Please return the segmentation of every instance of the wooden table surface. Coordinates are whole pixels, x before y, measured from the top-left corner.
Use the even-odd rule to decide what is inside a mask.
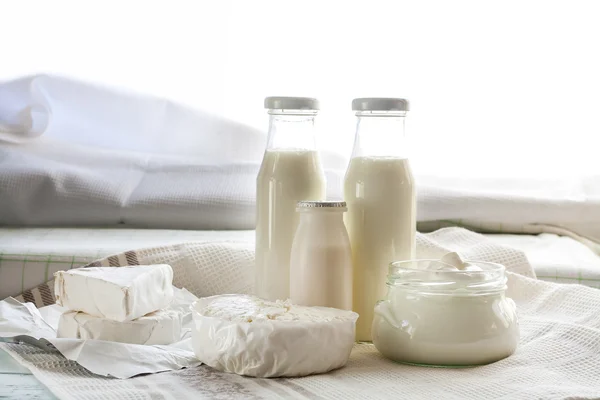
[[[30,370],[21,365],[8,354],[4,350],[0,349],[0,399],[23,400],[56,400],[57,398],[40,382],[32,374]]]

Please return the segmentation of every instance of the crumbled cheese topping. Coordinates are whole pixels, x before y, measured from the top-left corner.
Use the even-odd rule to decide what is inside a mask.
[[[348,320],[352,318],[352,313],[348,311],[339,310],[331,308],[319,307],[309,307],[293,305],[289,300],[284,301],[278,300],[274,302],[263,300],[255,296],[243,295],[237,296],[220,296],[208,304],[203,309],[198,311],[203,315],[233,321],[249,322],[270,320],[287,321],[305,321],[324,322],[338,320]]]

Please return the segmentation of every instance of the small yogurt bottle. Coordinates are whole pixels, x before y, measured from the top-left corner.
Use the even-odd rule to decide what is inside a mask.
[[[374,346],[387,358],[404,363],[448,367],[481,365],[497,361],[514,354],[520,337],[515,303],[505,295],[506,287],[505,267],[499,264],[486,262],[467,261],[460,269],[438,260],[415,260],[391,263],[387,280],[388,292],[386,299],[377,303],[372,329]]]
[[[346,203],[342,201],[299,201],[297,205],[297,211],[300,215],[300,221],[292,245],[290,263],[290,299],[295,304],[306,306],[319,306],[336,308],[346,310],[352,310],[352,264],[350,242],[343,220],[343,214],[346,210]]]

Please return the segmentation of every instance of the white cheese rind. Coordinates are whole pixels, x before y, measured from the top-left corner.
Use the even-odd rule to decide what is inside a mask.
[[[342,367],[346,364],[355,341],[355,326],[358,315],[354,312],[322,307],[305,307],[292,305],[288,302],[268,302],[253,296],[241,295],[223,295],[209,297],[200,299],[192,305],[195,326],[192,337],[193,348],[200,361],[218,370],[243,375],[259,377],[300,376],[321,373]]]
[[[92,316],[85,313],[74,311],[69,311],[62,314],[59,320],[57,338],[91,339],[143,345],[167,345],[181,340],[182,318],[180,313],[172,310],[160,310],[132,321],[120,322]]]
[[[167,307],[173,301],[173,270],[168,264],[157,265],[120,267],[96,267],[76,269],[67,271],[58,271],[55,275],[55,295],[57,304],[73,311],[80,311],[93,316],[119,321],[130,321],[150,313]]]

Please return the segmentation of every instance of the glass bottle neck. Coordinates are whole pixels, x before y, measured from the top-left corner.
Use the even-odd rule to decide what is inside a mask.
[[[321,210],[317,211],[303,211],[299,212],[301,222],[307,222],[319,224],[328,224],[343,223],[344,211],[340,210]]]
[[[268,138],[267,149],[283,149],[316,150],[315,118],[317,113],[314,111],[288,110],[278,110],[277,112],[269,111],[270,116]]]
[[[387,157],[408,158],[408,148],[405,136],[405,112],[360,112],[356,114],[357,116],[357,125],[356,134],[352,157]]]

